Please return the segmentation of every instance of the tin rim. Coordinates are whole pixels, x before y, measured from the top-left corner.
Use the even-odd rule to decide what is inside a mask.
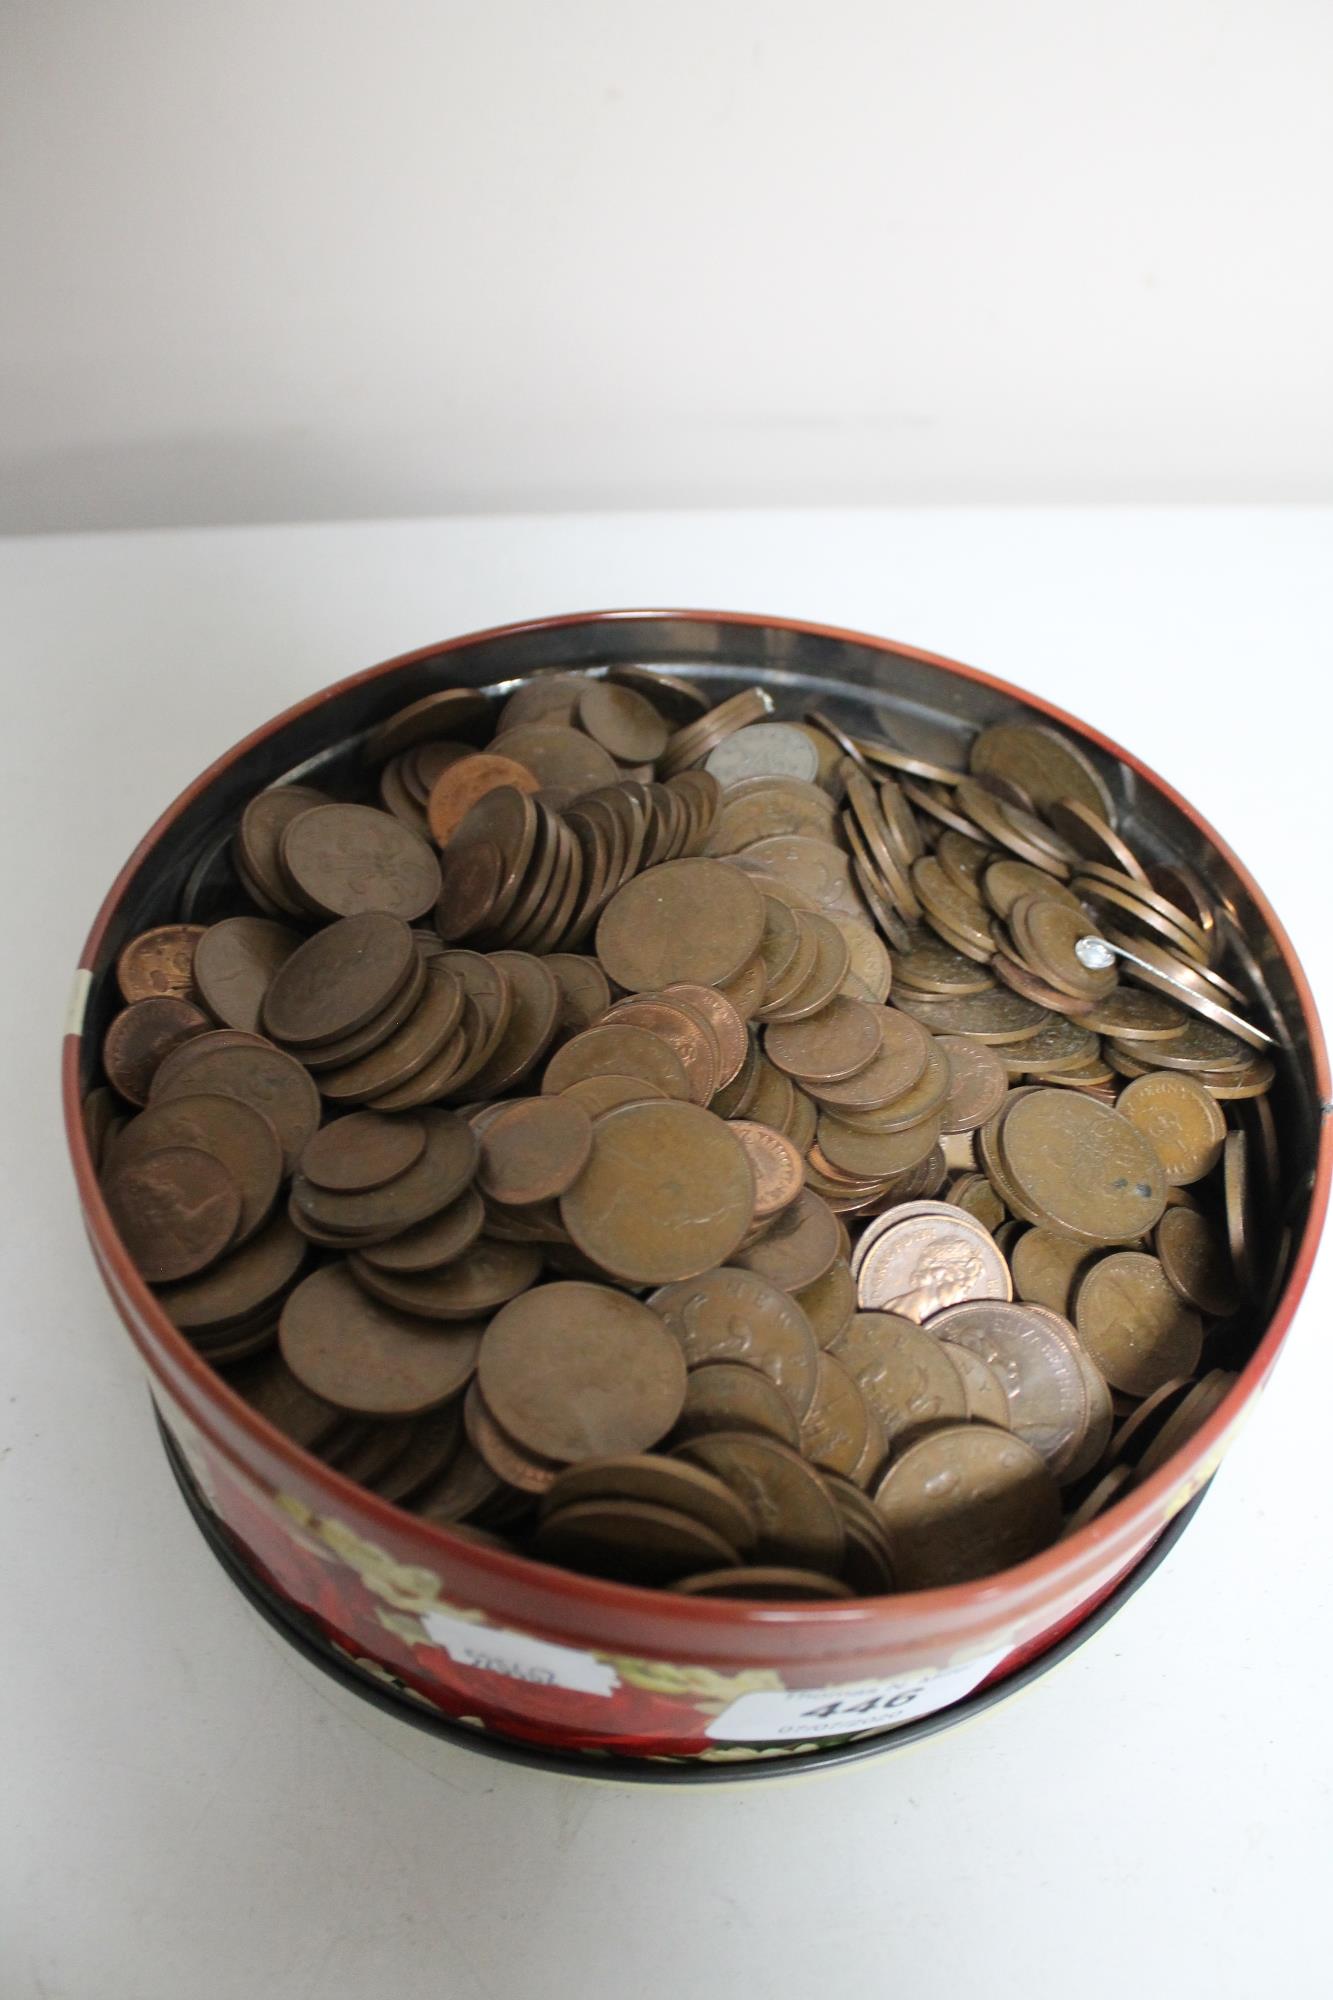
[[[1170,1461],[1087,1526],[1028,1560],[992,1576],[960,1585],[828,1604],[696,1599],[559,1571],[520,1555],[483,1547],[408,1514],[326,1467],[270,1425],[215,1372],[170,1322],[124,1248],[103,1201],[84,1126],[79,1071],[82,1021],[62,1037],[62,1099],[66,1136],[83,1213],[99,1267],[132,1337],[153,1373],[155,1359],[136,1319],[143,1322],[203,1403],[219,1403],[236,1429],[264,1451],[392,1534],[407,1519],[423,1546],[499,1585],[562,1584],[557,1596],[628,1619],[647,1614],[674,1630],[682,1657],[691,1654],[693,1634],[707,1626],[779,1639],[796,1631],[833,1637],[863,1626],[889,1632],[897,1614],[917,1625],[955,1623],[1001,1595],[1035,1607],[1060,1578],[1113,1539],[1148,1535],[1152,1520],[1182,1489],[1182,1471]],[[1122,745],[1064,709],[999,677],[938,654],[850,628],[760,614],[691,609],[625,608],[563,614],[486,628],[406,652],[345,677],[273,716],[226,751],[184,788],[141,838],[104,897],[79,957],[78,974],[91,976],[101,942],[138,867],[183,813],[236,761],[297,720],[313,715],[333,698],[421,661],[439,659],[486,642],[587,626],[653,621],[758,628],[849,644],[915,661],[1008,697],[1116,758],[1165,797],[1223,856],[1251,898],[1290,975],[1309,1044],[1319,1103],[1319,1130],[1308,1214],[1283,1287],[1262,1337],[1216,1410],[1186,1445],[1192,1466],[1209,1465],[1273,1365],[1308,1282],[1333,1181],[1333,1094],[1326,1043],[1307,977],[1283,925],[1253,875],[1216,830],[1168,781]],[[230,1458],[233,1448],[210,1431],[210,1442]]]

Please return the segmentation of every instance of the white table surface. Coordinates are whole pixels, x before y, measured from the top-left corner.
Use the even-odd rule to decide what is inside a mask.
[[[59,538],[0,545],[6,841],[0,1538],[5,1596],[0,1659],[0,1986],[3,2000],[569,1999],[603,1994],[942,1996],[1303,1995],[1327,1990],[1321,1927],[1333,1822],[1327,1665],[1332,1645],[1328,1421],[1333,1392],[1331,1260],[1321,1259],[1274,1382],[1180,1545],[1116,1619],[1051,1676],[968,1727],[841,1773],[697,1791],[594,1784],[530,1772],[437,1744],[353,1701],[294,1660],[224,1578],[179,1502],[155,1437],[139,1366],[99,1286],[81,1232],[57,1119],[56,1051],[71,967],[110,876],[157,811],[223,747],[301,694],[396,651],[509,618],[613,604],[708,605],[799,615],[886,633],[991,668],[1105,726],[1172,778],[1244,855],[1286,922],[1326,1007],[1333,988],[1328,912],[1333,512],[962,512],[941,511],[466,520]]]

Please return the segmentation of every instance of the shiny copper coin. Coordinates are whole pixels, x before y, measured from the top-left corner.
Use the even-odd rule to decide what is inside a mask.
[[[480,1346],[480,1331],[473,1327],[441,1330],[366,1295],[343,1265],[332,1264],[308,1276],[287,1299],[280,1321],[280,1343],[285,1363],[308,1390],[341,1408],[370,1416],[416,1416],[458,1396],[472,1375]]]
[[[1145,1397],[1173,1378],[1191,1376],[1197,1368],[1202,1346],[1202,1328],[1197,1311],[1186,1305],[1167,1279],[1157,1259],[1138,1251],[1120,1251],[1101,1260],[1083,1277],[1074,1302],[1079,1337],[1111,1387]]]
[[[115,1225],[143,1277],[154,1284],[189,1278],[215,1261],[231,1243],[241,1215],[241,1193],[225,1167],[213,1155],[192,1147],[167,1146],[121,1166],[111,1172],[102,1191]]]
[[[912,1441],[892,1462],[876,1492],[874,1501],[885,1522],[895,1576],[903,1589],[937,1588],[995,1574],[1040,1552],[1058,1537],[1062,1520],[1056,1484],[1040,1455],[1021,1439],[984,1424],[944,1425]]]
[[[1010,1429],[1034,1448],[1057,1476],[1080,1449],[1089,1414],[1087,1386],[1075,1352],[1076,1341],[1072,1327],[1065,1329],[1056,1315],[1021,1302],[975,1301],[947,1308],[929,1321],[929,1332],[977,1354],[999,1377],[1008,1402]]]
[[[1129,1082],[1118,1096],[1116,1109],[1150,1141],[1171,1186],[1189,1185],[1204,1178],[1219,1162],[1227,1132],[1225,1118],[1207,1089],[1188,1074],[1159,1070]]]
[[[679,1341],[689,1367],[721,1361],[743,1362],[768,1376],[782,1393],[799,1421],[808,1412],[815,1394],[819,1351],[809,1323],[795,1300],[755,1272],[730,1266],[707,1271],[698,1278],[662,1286],[651,1294],[649,1303]]]
[[[520,1444],[542,1456],[566,1462],[644,1450],[664,1436],[679,1415],[685,1395],[685,1363],[680,1347],[656,1313],[623,1293],[596,1284],[559,1282],[536,1287],[506,1304],[488,1326],[479,1366],[480,1389],[496,1419]]]
[[[769,1221],[790,1205],[800,1193],[804,1179],[802,1154],[789,1138],[769,1126],[750,1120],[732,1119],[728,1127],[742,1144],[750,1163],[755,1185],[754,1218],[756,1222]]]
[[[474,806],[489,793],[506,787],[528,796],[540,789],[541,780],[526,765],[510,756],[489,751],[461,759],[450,765],[436,781],[426,805],[430,835],[442,847],[461,826]]]
[[[130,939],[117,957],[116,976],[123,999],[128,1003],[155,997],[173,997],[194,1001],[197,997],[193,976],[193,954],[205,927],[197,924],[172,923],[155,927]]]
[[[522,1206],[559,1197],[575,1182],[587,1162],[592,1148],[593,1126],[587,1111],[568,1095],[522,1099],[503,1106],[481,1135],[478,1183],[484,1193],[503,1203]]]
[[[426,1146],[426,1129],[419,1119],[409,1117],[391,1118],[372,1112],[356,1112],[337,1119],[312,1136],[299,1157],[300,1171],[316,1186],[332,1192],[352,1193],[377,1188],[397,1178],[420,1159]]]
[[[104,1038],[102,1050],[103,1067],[109,1080],[120,1096],[136,1106],[146,1105],[157,1070],[168,1055],[194,1037],[207,1033],[212,1023],[200,1009],[184,999],[164,996],[134,1001],[113,1018]]]
[[[712,1031],[717,1054],[719,1089],[740,1074],[748,1051],[748,1038],[744,1018],[725,995],[713,987],[691,982],[674,982],[663,990],[663,997],[673,997],[685,1003],[705,1019]]]
[[[601,1116],[595,1128],[592,1155],[578,1182],[561,1198],[561,1219],[577,1247],[604,1270],[631,1283],[663,1283],[690,1277],[726,1261],[744,1237],[754,1216],[754,1182],[745,1150],[723,1122],[703,1107],[677,1102],[625,1104]]]
[[[790,1448],[759,1434],[714,1432],[690,1439],[677,1454],[715,1474],[741,1498],[760,1529],[753,1557],[760,1564],[790,1564],[836,1575],[842,1559],[844,1536],[841,1517],[818,1473]]]

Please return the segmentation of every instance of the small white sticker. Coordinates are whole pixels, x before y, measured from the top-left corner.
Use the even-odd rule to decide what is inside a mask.
[[[596,1696],[610,1696],[621,1683],[614,1669],[591,1654],[524,1634],[480,1624],[437,1611],[426,1611],[422,1620],[431,1638],[461,1665],[531,1684],[557,1687]]]
[[[65,1019],[64,1034],[81,1035],[94,974],[90,970],[81,968],[74,974]]]
[[[707,1736],[724,1741],[770,1742],[788,1739],[805,1740],[895,1728],[950,1705],[977,1687],[1013,1649],[1009,1648],[934,1673],[927,1670],[883,1680],[812,1689],[747,1693],[732,1703],[707,1727]]]

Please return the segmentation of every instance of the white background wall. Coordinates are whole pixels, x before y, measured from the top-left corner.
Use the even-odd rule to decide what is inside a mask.
[[[4,0],[0,8],[0,526],[28,529],[523,508],[885,500],[1318,499],[1333,497],[1332,7],[1324,0],[676,0]]]

